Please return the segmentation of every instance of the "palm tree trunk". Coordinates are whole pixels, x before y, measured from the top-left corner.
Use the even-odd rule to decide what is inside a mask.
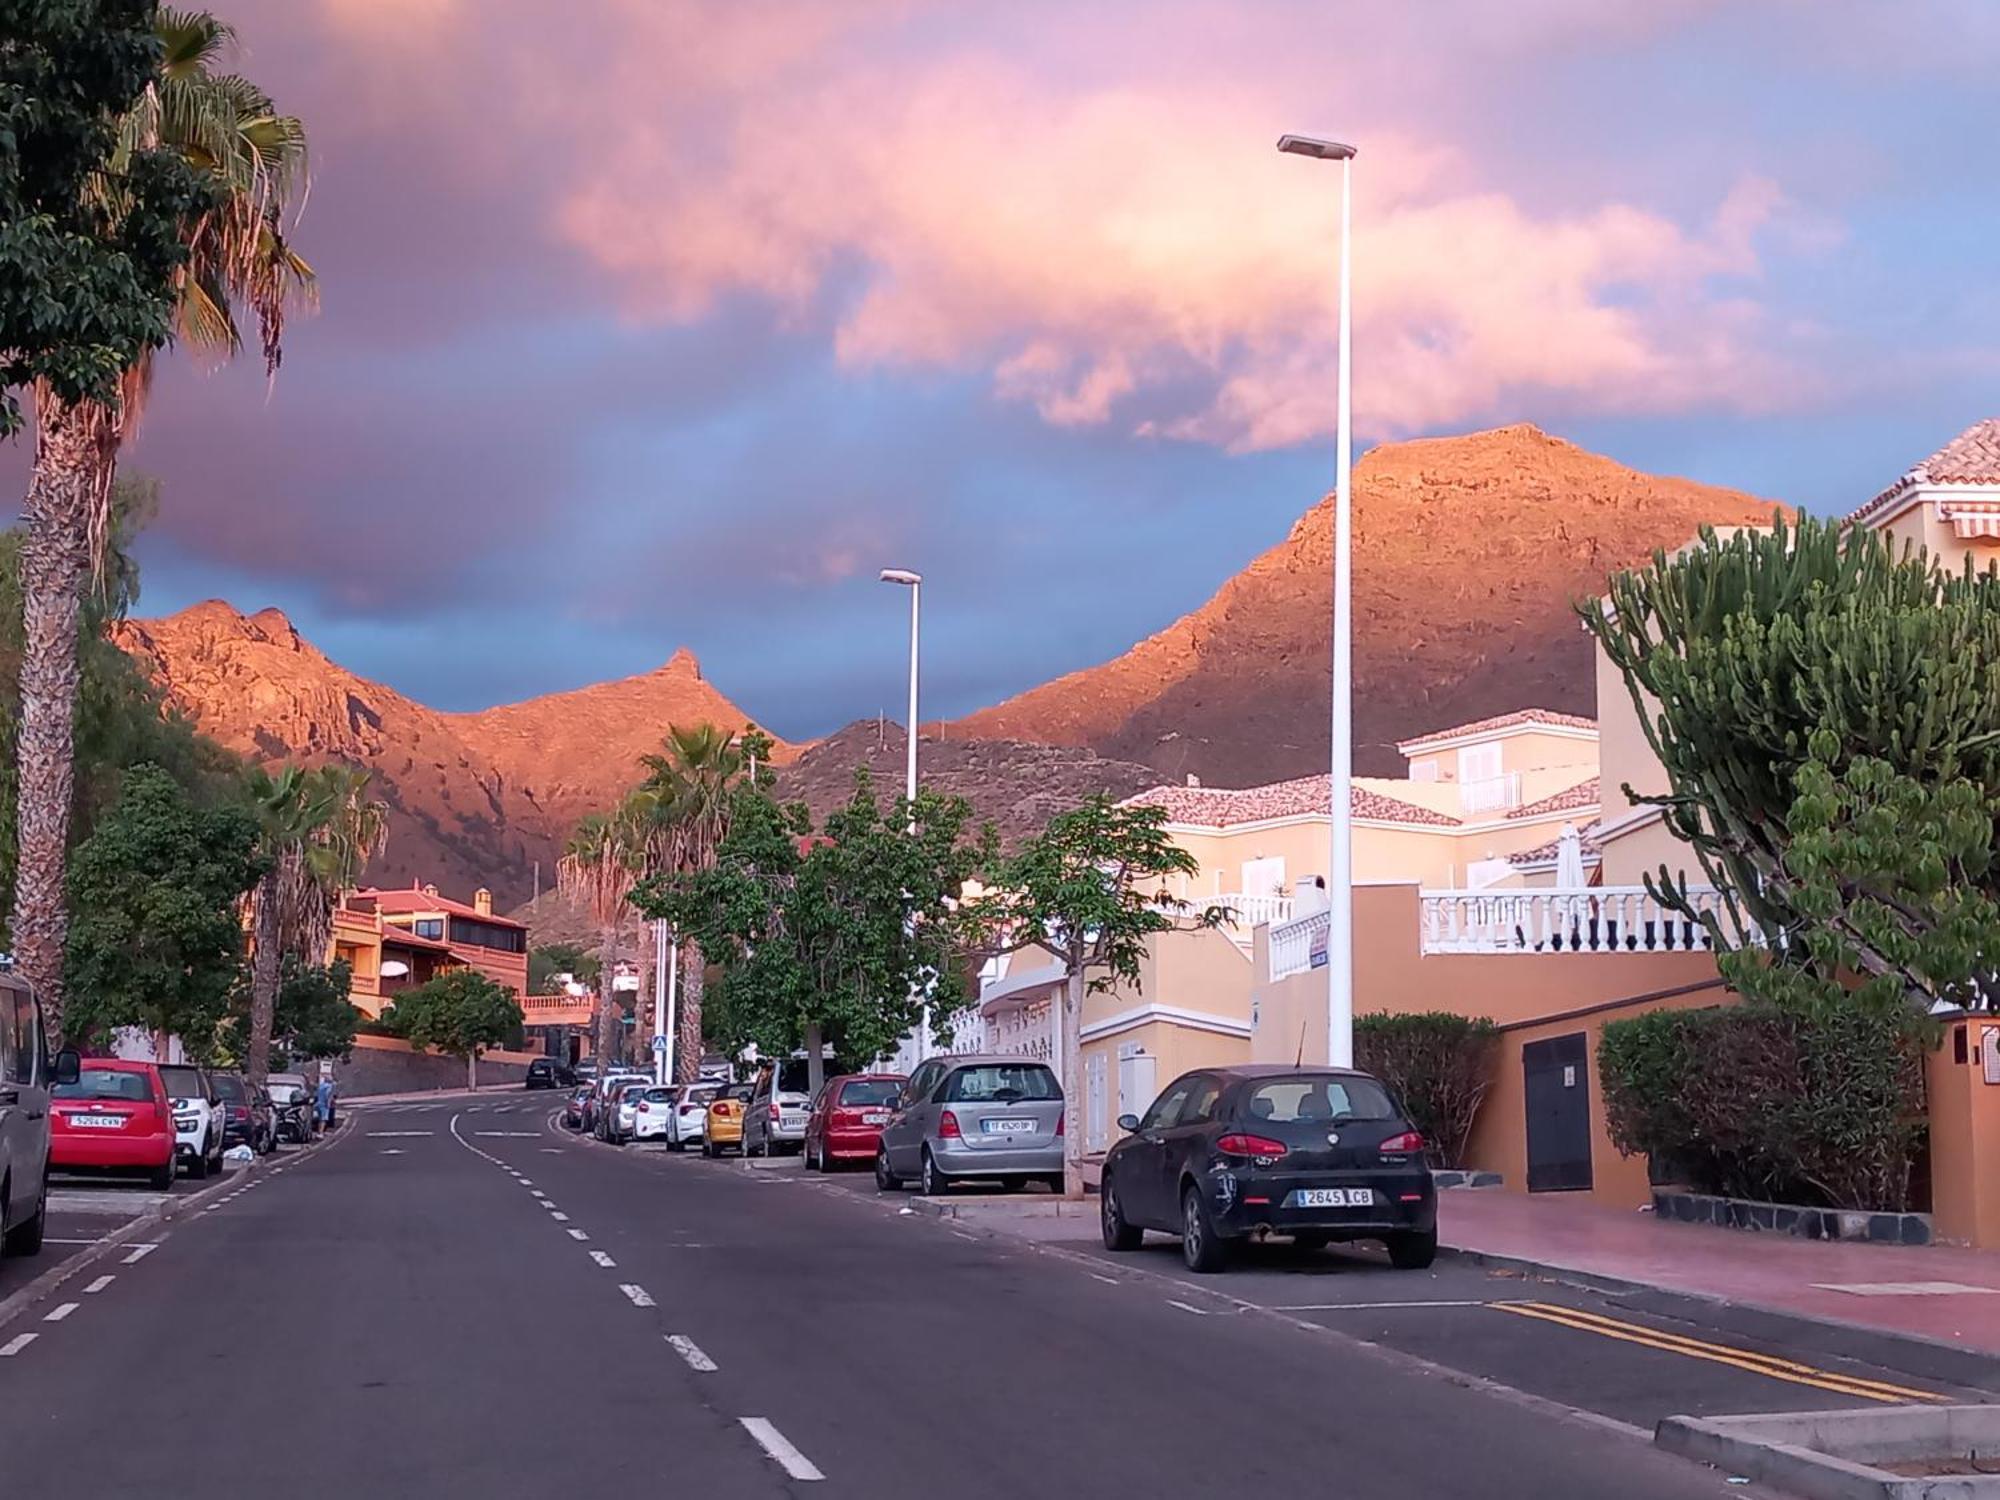
[[[698,1077],[703,1049],[702,1022],[701,1013],[705,979],[705,962],[697,944],[689,940],[682,945],[684,967],[677,1020],[676,1057],[677,1082],[693,1082]]]
[[[617,935],[616,925],[608,925],[604,930],[600,952],[599,1007],[596,1046],[599,1063],[599,1078],[615,1063],[614,1050],[619,1029],[614,987]]]
[[[90,562],[94,507],[99,499],[102,408],[65,406],[52,397],[37,395],[38,429],[34,468],[23,512],[27,532],[21,556],[24,643],[20,674],[21,709],[17,748],[17,869],[11,932],[17,967],[38,993],[54,1044],[62,1044],[64,1004],[63,967],[67,926],[66,857],[74,788],[74,720],[79,681],[79,622]]]
[[[267,1076],[276,1005],[282,970],[282,943],[279,918],[279,871],[275,868],[261,878],[255,901],[252,966],[251,1022],[245,1069],[253,1085],[260,1085]]]

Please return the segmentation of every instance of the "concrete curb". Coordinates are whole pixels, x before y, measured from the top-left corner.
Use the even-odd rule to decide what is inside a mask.
[[[1774,1306],[1610,1276],[1525,1257],[1440,1245],[1440,1254],[1496,1270],[1513,1272],[1618,1297],[1638,1310],[1696,1321],[1690,1314],[1697,1309],[1711,1320],[1719,1310],[1738,1315],[1728,1321],[1731,1330],[1751,1336],[1775,1336],[1797,1340],[1823,1352],[1865,1359],[1921,1378],[1940,1380],[1975,1389],[2000,1389],[2000,1356],[1935,1338],[1837,1318],[1813,1316]]]
[[[913,1192],[907,1205],[916,1213],[938,1218],[957,1220],[969,1225],[986,1225],[991,1219],[1080,1217],[1095,1221],[1099,1212],[1095,1195],[1074,1198],[1050,1196],[1043,1197],[929,1198]],[[980,1210],[1004,1207],[1004,1212],[989,1214]]]
[[[6,1326],[32,1307],[47,1299],[56,1289],[110,1255],[158,1228],[169,1227],[241,1182],[240,1174],[225,1171],[221,1178],[183,1197],[158,1205],[111,1231],[94,1245],[88,1246],[42,1273],[0,1301],[0,1327]],[[346,1137],[344,1129],[331,1138],[322,1136],[287,1160],[298,1162]],[[258,1162],[238,1170],[242,1175],[258,1171]]]
[[[1874,1466],[1870,1460],[1937,1459],[1990,1447],[1998,1426],[1992,1406],[1887,1408],[1882,1410],[1809,1412],[1710,1418],[1670,1417],[1659,1423],[1655,1438],[1657,1447],[1813,1500],[1992,1500],[2000,1495],[2000,1475],[1941,1475],[1904,1477]]]

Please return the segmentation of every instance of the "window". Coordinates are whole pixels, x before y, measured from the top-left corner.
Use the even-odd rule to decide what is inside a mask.
[[[37,1048],[36,1005],[31,993],[26,988],[0,987],[0,1081],[18,1084],[33,1083]]]
[[[444,935],[444,924],[442,919],[429,919],[413,922],[412,930],[416,936],[436,940],[442,940]]]
[[[1409,780],[1416,782],[1436,782],[1439,778],[1439,767],[1436,757],[1427,757],[1422,759],[1411,761],[1409,771]]]
[[[239,1104],[244,1103],[248,1092],[242,1079],[226,1074],[213,1075],[214,1090],[217,1098],[230,1103]]]
[[[449,935],[450,941],[497,951],[512,952],[525,952],[526,934],[522,929],[498,923],[456,916],[449,919]]]
[[[1503,774],[1501,747],[1496,741],[1462,747],[1458,752],[1458,779],[1462,782],[1477,782],[1497,779]]]
[[[210,1096],[198,1069],[183,1065],[166,1065],[159,1069],[170,1098],[177,1100],[202,1100]]]
[[[952,1073],[946,1089],[946,1102],[971,1103],[1029,1101],[1043,1102],[1059,1100],[1062,1093],[1052,1071],[1043,1064],[1025,1062],[1017,1064],[986,1064],[961,1067]]]
[[[850,1081],[842,1086],[838,1101],[841,1106],[856,1107],[887,1105],[895,1099],[899,1086],[898,1081],[887,1079]]]
[[[1384,1090],[1370,1079],[1351,1077],[1296,1077],[1267,1081],[1248,1093],[1243,1112],[1249,1120],[1276,1123],[1318,1123],[1337,1124],[1345,1121],[1394,1119],[1397,1113]]]
[[[1191,1125],[1205,1123],[1214,1118],[1215,1105],[1222,1091],[1220,1082],[1213,1077],[1203,1077],[1194,1081],[1186,1103],[1177,1121],[1178,1125]]]
[[[1178,1120],[1182,1108],[1192,1087],[1193,1080],[1181,1080],[1172,1085],[1152,1106],[1141,1120],[1140,1130],[1155,1130],[1171,1128]]]
[[[86,1066],[81,1069],[78,1081],[74,1084],[58,1085],[53,1088],[52,1097],[64,1099],[113,1100],[146,1103],[152,1100],[150,1081],[144,1073],[130,1070]]]

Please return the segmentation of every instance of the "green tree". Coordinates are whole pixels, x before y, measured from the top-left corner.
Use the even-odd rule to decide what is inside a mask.
[[[531,994],[546,994],[559,974],[571,974],[580,984],[595,985],[600,971],[598,959],[578,943],[557,942],[531,948],[529,955],[529,988]]]
[[[1086,994],[1137,983],[1148,937],[1173,930],[1217,926],[1227,913],[1223,907],[1198,907],[1170,893],[1168,880],[1198,873],[1198,861],[1165,833],[1166,810],[1153,805],[1121,805],[1100,794],[1051,820],[1044,832],[1027,840],[996,872],[992,890],[966,905],[964,917],[980,933],[982,946],[991,953],[1040,946],[1063,966],[1066,981],[1059,1022],[1059,1056],[1067,1116],[1082,1096],[1081,1017]],[[1065,1191],[1081,1194],[1082,1131],[1066,1127]]]
[[[477,1087],[477,1059],[482,1050],[508,1042],[523,1026],[523,1014],[514,992],[472,969],[456,969],[398,994],[383,1017],[384,1023],[414,1046],[434,1048],[466,1060],[468,1087]]]
[[[1704,916],[1719,945],[1762,942],[1765,950],[1725,955],[1726,973],[1745,993],[1787,1004],[1845,1000],[1857,975],[1863,1000],[1899,997],[1919,1006],[1991,993],[1989,955],[2000,951],[1992,851],[2000,771],[2000,578],[1972,567],[1950,574],[1925,553],[1866,528],[1779,518],[1771,529],[1722,536],[1708,529],[1691,548],[1614,579],[1607,607],[1584,607],[1583,618],[1626,681],[1645,732],[1669,779],[1668,793],[1636,799],[1656,804],[1730,907],[1732,931]],[[1681,881],[1665,868],[1651,884],[1666,904],[1697,918]]]
[[[172,148],[120,145],[120,122],[143,98],[161,57],[152,0],[0,0],[0,285],[0,436],[14,436],[23,426],[17,390],[32,387],[37,423],[32,480],[23,507],[26,538],[19,569],[24,605],[19,721],[15,738],[18,853],[11,938],[21,971],[36,986],[52,1031],[62,1033],[66,936],[65,875],[72,801],[79,627],[92,561],[106,532],[111,489],[107,454],[115,451],[124,411],[121,382],[170,332],[175,286],[187,261],[186,232],[214,200],[208,183]]]
[[[288,957],[284,965],[274,1017],[273,1046],[286,1062],[295,1065],[308,1060],[346,1057],[352,1052],[358,1015],[350,1000],[351,969],[343,959],[324,966],[304,963],[295,957]]]
[[[130,772],[111,811],[76,851],[68,878],[73,916],[66,940],[72,1035],[102,1037],[117,1026],[141,1027],[157,1036],[180,1035],[197,1053],[224,1019],[239,970],[242,934],[236,902],[259,874],[255,825],[243,811],[227,807],[200,809],[168,773],[150,765]]]
[[[916,1024],[927,1000],[948,1013],[964,1000],[964,977],[957,900],[963,888],[995,854],[991,830],[976,842],[965,837],[969,803],[928,793],[882,810],[864,771],[848,804],[832,813],[816,838],[804,804],[778,805],[760,791],[739,786],[728,830],[709,869],[655,877],[634,892],[633,902],[651,917],[668,920],[699,945],[721,971],[720,1007],[733,1048],[754,1041],[765,1055],[782,1056],[803,1047],[814,1093],[824,1080],[825,1053],[859,1064],[884,1054]]]
[[[768,765],[771,741],[753,726],[734,736],[709,722],[669,728],[660,752],[640,758],[647,775],[628,800],[627,811],[639,833],[637,849],[641,878],[700,871],[713,867],[720,845],[729,832],[737,785],[747,778],[754,783],[757,766]],[[703,1049],[706,958],[698,937],[681,943],[683,972],[675,1051],[678,1082],[695,1079]]]

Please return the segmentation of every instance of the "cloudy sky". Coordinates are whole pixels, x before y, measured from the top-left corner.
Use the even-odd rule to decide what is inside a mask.
[[[1285,129],[1356,141],[1357,434],[1364,443],[1530,420],[1622,460],[1829,510],[1854,504],[1975,419],[2000,413],[2000,158],[1990,149],[2000,10],[1986,0],[1509,0],[1009,0],[214,0],[243,36],[239,63],[310,125],[315,172],[297,242],[322,276],[323,310],[293,328],[281,377],[172,363],[130,461],[163,480],[162,513],[144,548],[147,613],[220,594],[247,610],[275,603],[336,659],[443,708],[472,708],[651,668],[687,643],[724,690],[784,735],[811,735],[900,702],[905,601],[873,579],[884,564],[926,572],[926,715],[958,713],[1116,652],[1190,608],[1286,529],[1329,479],[1336,172],[1273,152]],[[0,456],[0,480],[18,490],[20,452]]]

